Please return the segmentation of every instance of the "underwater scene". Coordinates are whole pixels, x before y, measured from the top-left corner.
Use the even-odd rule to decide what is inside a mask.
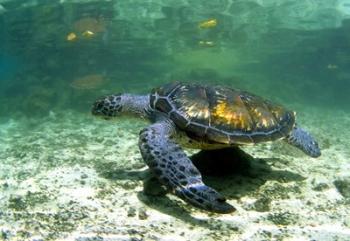
[[[0,0],[0,240],[131,241],[258,241],[262,240],[317,241],[350,240],[350,0],[39,0]]]

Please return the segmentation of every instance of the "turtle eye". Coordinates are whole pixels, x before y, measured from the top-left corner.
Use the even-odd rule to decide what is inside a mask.
[[[100,110],[104,108],[104,104],[101,102],[99,102],[96,106],[95,108],[96,110]]]

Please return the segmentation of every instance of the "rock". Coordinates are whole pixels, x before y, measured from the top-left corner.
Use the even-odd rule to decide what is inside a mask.
[[[298,219],[297,215],[291,213],[287,211],[286,212],[270,213],[267,217],[267,219],[277,225],[281,225],[284,226],[289,225],[295,223],[297,223]]]
[[[314,185],[313,190],[317,191],[321,191],[325,190],[329,188],[329,185],[326,183],[321,183],[323,182],[315,184],[315,187]]]
[[[350,177],[343,177],[334,181],[333,183],[341,195],[346,198],[350,198]]]
[[[134,207],[130,207],[128,210],[127,215],[129,217],[135,217],[136,215],[136,209]]]
[[[269,197],[265,196],[264,196],[260,198],[255,201],[253,205],[253,209],[259,212],[265,212],[270,211],[270,209],[271,199]]]
[[[146,210],[141,208],[140,210],[139,208],[139,211],[138,216],[140,220],[146,220],[149,216],[146,211]]]
[[[10,197],[9,201],[8,208],[12,209],[16,211],[22,211],[26,209],[27,207],[27,205],[24,200],[23,197],[19,196],[13,196],[11,197]]]

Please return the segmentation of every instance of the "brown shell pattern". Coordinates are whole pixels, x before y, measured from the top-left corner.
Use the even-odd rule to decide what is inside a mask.
[[[196,137],[220,143],[237,144],[255,143],[275,140],[285,136],[290,132],[295,123],[295,113],[287,110],[281,106],[247,92],[225,87],[215,86],[208,86],[193,84],[172,83],[155,90],[151,96],[151,104],[155,108],[163,112],[168,113],[169,117],[181,128],[190,133],[192,137]]]

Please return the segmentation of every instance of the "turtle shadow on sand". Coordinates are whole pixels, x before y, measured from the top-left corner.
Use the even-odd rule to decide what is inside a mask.
[[[269,180],[273,180],[284,183],[288,182],[305,180],[305,178],[299,174],[283,170],[273,170],[267,162],[280,162],[284,161],[277,158],[271,158],[263,159],[255,158],[238,148],[226,148],[217,150],[202,150],[190,157],[192,161],[202,174],[204,182],[208,185],[214,188],[224,195],[228,200],[237,199],[249,195],[257,190]],[[165,195],[167,192],[163,186],[154,178],[148,170],[144,171],[133,171],[129,169],[120,169],[112,171],[109,169],[99,171],[100,175],[107,179],[116,180],[142,180],[144,183],[144,191],[138,193],[138,198],[148,206],[165,214],[170,215],[196,225],[209,225],[191,216],[189,209],[193,207],[189,204],[185,204],[179,200],[170,199]]]

